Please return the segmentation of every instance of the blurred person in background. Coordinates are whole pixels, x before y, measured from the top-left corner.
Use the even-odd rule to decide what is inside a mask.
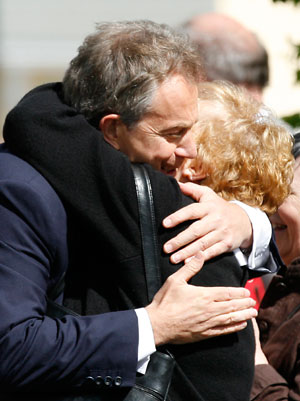
[[[267,85],[269,80],[269,69],[268,54],[266,49],[256,35],[237,21],[230,17],[219,13],[209,13],[196,16],[184,24],[185,29],[197,46],[202,58],[207,80],[226,80],[243,87],[247,89],[251,95],[259,101],[262,101],[263,91]]]
[[[299,352],[300,346],[300,132],[295,137],[295,143],[293,149],[293,154],[295,158],[294,177],[292,184],[292,192],[271,218],[280,254],[287,267],[282,267],[272,280],[261,303],[257,319],[259,333],[256,326],[257,337],[256,341],[257,347],[255,361],[255,377],[250,401],[300,401],[300,356]]]

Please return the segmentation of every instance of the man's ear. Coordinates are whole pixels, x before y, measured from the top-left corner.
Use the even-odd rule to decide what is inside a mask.
[[[116,149],[118,150],[120,149],[119,142],[119,132],[120,126],[122,123],[119,115],[115,114],[110,114],[103,117],[102,118],[99,123],[99,127],[102,133],[103,133],[104,139]]]

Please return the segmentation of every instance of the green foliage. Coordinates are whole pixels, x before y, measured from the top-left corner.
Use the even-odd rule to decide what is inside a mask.
[[[288,2],[290,3],[294,3],[294,5],[298,5],[296,4],[300,3],[300,0],[271,0],[275,3],[278,2],[288,3]]]
[[[296,83],[300,85],[300,44],[296,44],[295,47],[296,67],[295,76],[296,74]],[[300,113],[295,114],[283,117],[284,122],[285,121],[293,127],[300,127]],[[296,7],[299,3],[300,5],[300,0],[272,0],[274,4],[280,2],[284,3],[293,3]]]
[[[295,128],[298,127],[300,127],[300,113],[297,113],[295,114],[283,117],[282,119],[290,125]]]
[[[300,82],[300,44],[296,45],[295,44],[296,50],[297,67],[296,74],[296,80],[299,84]]]

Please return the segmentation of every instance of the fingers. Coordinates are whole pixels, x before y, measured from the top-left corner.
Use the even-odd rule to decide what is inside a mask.
[[[255,301],[250,297],[250,293],[246,288],[226,287],[197,287],[186,283],[198,270],[203,261],[201,254],[191,260],[191,262],[184,266],[171,276],[167,280],[155,296],[151,304],[146,307],[152,325],[155,341],[157,345],[170,342],[175,343],[185,343],[198,341],[212,336],[224,334],[239,330],[245,327],[245,321],[257,315],[257,310],[253,308]]]
[[[199,249],[203,249],[202,252],[205,262],[220,255],[227,252],[231,251],[231,247],[227,242],[223,241],[216,243],[212,244],[211,246],[206,243],[205,240],[201,240],[199,246],[197,241],[170,256],[170,261],[175,264],[184,261],[187,263],[194,257],[195,252],[199,252]]]
[[[209,260],[224,253],[228,252],[232,250],[232,248],[228,242],[222,241],[217,243],[216,243],[204,250],[203,253],[205,261]]]
[[[171,255],[170,259],[172,263],[179,263],[195,255],[198,251],[203,251],[204,259],[208,260],[221,254],[227,252],[231,250],[231,244],[219,237],[221,233],[217,231],[212,231],[214,232],[209,233],[197,240],[193,242]],[[188,233],[183,232],[177,237],[175,237],[167,243],[165,245],[167,250],[173,249],[175,251],[185,245],[184,243],[188,237]]]
[[[232,324],[225,326],[217,326],[207,330],[202,333],[204,338],[208,338],[220,336],[229,334],[242,330],[247,327],[247,321],[243,321],[245,322],[233,323]]]
[[[232,250],[241,246],[246,248],[252,244],[252,225],[246,213],[240,206],[227,202],[221,198],[208,188],[202,189],[201,203],[195,203],[187,206],[177,211],[164,219],[163,224],[166,228],[171,228],[186,221],[195,220],[189,227],[164,244],[164,251],[169,254],[175,252],[170,258],[172,263],[178,263],[191,257],[200,250],[204,252],[204,259],[208,260],[221,254]],[[189,191],[196,191],[197,185],[188,183],[183,187],[190,188]]]
[[[215,316],[206,318],[193,328],[190,332],[190,336],[186,336],[186,334],[174,338],[173,343],[182,343],[199,341],[213,337],[224,335],[232,333],[239,331],[243,329],[247,326],[247,321],[257,316],[257,310],[253,308],[249,308],[241,310],[227,313],[223,312],[223,313]],[[194,332],[195,328],[198,329],[198,332]],[[192,326],[190,324],[190,329]]]
[[[207,287],[206,290],[208,291],[211,298],[218,302],[227,301],[231,300],[236,299],[246,298],[254,302],[252,298],[250,298],[250,291],[247,289],[243,287]],[[204,291],[203,287],[197,287],[203,291]],[[222,309],[223,305],[220,305],[222,311]]]
[[[223,252],[224,252],[234,249],[232,230],[228,228],[228,224],[224,220],[221,214],[217,213],[212,214],[211,206],[201,204],[193,204],[179,210],[164,220],[164,226],[168,225],[172,227],[186,220],[198,218],[183,231],[176,236],[165,243],[163,248],[166,253],[171,253],[180,249],[180,251],[177,255],[173,254],[172,262],[177,263],[193,255],[200,250],[205,250],[215,245],[220,244],[221,249],[218,254],[218,248],[215,249],[213,255],[216,256]],[[187,246],[189,246],[181,250],[180,248]]]
[[[200,219],[206,215],[207,213],[207,209],[205,204],[202,204],[194,203],[180,209],[167,217],[163,220],[163,226],[167,228],[175,227],[177,225],[185,221],[190,220]]]
[[[207,321],[208,325],[207,329],[202,331],[200,335],[204,337],[202,338],[217,336],[232,333],[241,330],[247,326],[247,321],[254,319],[257,315],[257,310],[253,307],[241,310],[227,313],[224,313],[213,318]]]
[[[251,320],[253,318],[257,316],[257,310],[254,308],[250,308],[239,311],[232,312],[224,316],[221,316],[221,325],[226,326],[239,323],[245,321]]]
[[[204,263],[204,258],[202,252],[198,252],[191,260],[170,276],[174,279],[181,280],[187,282],[196,274],[200,271]]]
[[[237,323],[245,321],[257,316],[257,311],[254,307],[256,303],[250,296],[250,292],[244,288],[228,287],[212,287],[206,288],[209,292],[206,307],[201,318],[209,322],[210,327],[230,325],[234,323]],[[203,295],[199,298],[199,302],[203,302]]]
[[[198,201],[205,195],[209,194],[213,191],[210,188],[200,185],[193,183],[180,183],[179,181],[179,185],[182,192],[183,193],[188,196],[189,196],[195,200]]]
[[[214,230],[210,236],[209,233],[212,229],[211,224],[205,224],[205,220],[201,220],[193,223],[187,228],[176,236],[168,241],[164,245],[164,250],[167,254],[175,251],[179,249],[188,244],[192,243],[196,240],[201,240],[203,243],[199,242],[199,248],[196,248],[196,244],[193,245],[193,249],[197,252],[197,251],[206,249],[205,245],[209,246],[223,238],[219,238],[219,231]],[[185,250],[187,252],[181,260],[185,259],[185,258],[195,254],[195,252],[191,254],[191,250]]]
[[[234,299],[221,302],[218,302],[218,305],[215,305],[215,312],[216,316],[220,316],[221,320],[216,323],[223,324],[228,324],[249,319],[257,315],[257,311],[254,307],[256,302],[250,297],[244,297],[246,298]],[[229,320],[234,317],[239,318],[236,320]],[[209,311],[208,309],[208,313],[212,313]],[[251,312],[249,316],[249,311]]]

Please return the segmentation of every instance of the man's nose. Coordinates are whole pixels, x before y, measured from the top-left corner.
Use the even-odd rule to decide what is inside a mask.
[[[189,130],[183,137],[177,147],[175,152],[177,156],[186,158],[193,159],[197,156],[197,149],[192,130]]]

